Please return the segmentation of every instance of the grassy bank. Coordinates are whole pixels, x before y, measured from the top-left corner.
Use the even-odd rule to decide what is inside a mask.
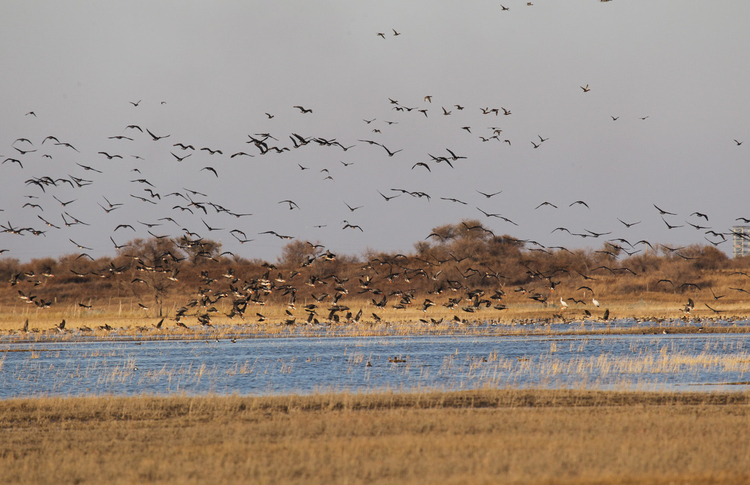
[[[0,401],[0,468],[5,482],[65,483],[138,482],[181,483],[542,483],[738,483],[750,481],[750,450],[746,438],[750,430],[750,393],[705,394],[629,393],[620,392],[484,390],[452,393],[359,395],[343,394],[246,398],[241,397],[93,398],[14,400]]]
[[[750,309],[738,304],[723,304],[726,312],[718,314],[705,308],[697,308],[687,315],[680,307],[677,301],[631,303],[617,300],[607,302],[607,308],[592,309],[592,317],[587,316],[582,308],[563,309],[519,302],[504,310],[490,308],[474,313],[434,306],[424,313],[420,307],[408,307],[404,309],[376,308],[370,301],[360,298],[347,302],[353,314],[362,309],[362,317],[359,321],[343,320],[336,322],[321,318],[318,325],[308,325],[305,318],[298,318],[290,325],[287,304],[270,303],[242,317],[229,318],[222,312],[230,310],[231,303],[223,302],[216,305],[219,311],[212,315],[210,326],[199,323],[193,315],[180,320],[187,328],[178,326],[174,319],[168,316],[163,319],[160,329],[154,328],[163,318],[141,311],[133,301],[97,303],[97,311],[87,311],[77,307],[41,310],[28,305],[4,307],[0,313],[0,334],[13,335],[33,340],[35,335],[55,334],[62,338],[66,335],[84,333],[105,337],[111,334],[149,336],[212,334],[235,336],[244,332],[274,335],[289,333],[304,334],[306,328],[314,329],[317,335],[322,325],[334,332],[343,332],[353,335],[375,335],[387,333],[419,334],[449,332],[458,326],[466,330],[478,323],[490,322],[496,325],[491,332],[496,334],[550,333],[544,326],[549,323],[571,324],[566,333],[638,333],[642,330],[618,328],[617,321],[651,322],[653,329],[646,332],[696,332],[698,326],[702,332],[747,332],[750,328],[743,324],[750,316]],[[65,332],[58,332],[57,327],[64,318],[66,322]],[[295,312],[301,317],[308,315],[299,309]],[[610,317],[605,321],[602,317],[607,309]],[[582,329],[580,323],[595,324]],[[22,331],[28,319],[28,332]],[[375,320],[373,313],[378,315],[379,321]],[[263,320],[255,313],[262,313]]]

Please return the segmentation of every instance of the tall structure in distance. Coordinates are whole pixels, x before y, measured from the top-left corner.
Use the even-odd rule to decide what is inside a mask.
[[[740,257],[750,255],[750,226],[732,226],[733,242],[733,257]]]

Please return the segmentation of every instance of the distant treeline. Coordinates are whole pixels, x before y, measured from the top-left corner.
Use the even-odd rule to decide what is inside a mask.
[[[436,227],[427,239],[416,243],[411,253],[399,254],[371,251],[360,256],[334,254],[322,246],[308,241],[294,240],[287,244],[276,262],[250,260],[222,251],[220,243],[208,239],[168,238],[136,239],[119,248],[115,257],[93,259],[84,253],[37,259],[25,263],[9,258],[0,259],[0,278],[8,282],[0,296],[3,304],[15,306],[24,303],[41,307],[80,303],[108,298],[134,299],[148,306],[160,307],[165,300],[185,299],[185,305],[198,303],[207,308],[219,300],[243,303],[289,303],[315,300],[328,305],[356,298],[397,305],[400,301],[448,299],[463,296],[470,300],[490,292],[502,296],[536,295],[542,303],[551,294],[566,295],[585,285],[598,295],[695,293],[720,288],[744,291],[748,258],[731,259],[713,246],[694,245],[676,248],[641,241],[632,243],[623,239],[604,241],[598,249],[569,249],[562,247],[545,247],[534,241],[524,241],[507,235],[497,236],[475,219]]]

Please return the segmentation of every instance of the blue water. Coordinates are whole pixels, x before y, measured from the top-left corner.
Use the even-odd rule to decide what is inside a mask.
[[[513,336],[417,336],[294,338],[257,338],[226,340],[113,342],[104,340],[79,342],[49,342],[18,344],[0,344],[0,398],[32,396],[129,395],[192,395],[221,394],[258,395],[292,393],[305,394],[329,391],[369,392],[386,390],[407,391],[431,389],[461,390],[485,387],[690,390],[747,390],[750,379],[750,336],[743,334],[683,335],[646,335],[563,337]]]

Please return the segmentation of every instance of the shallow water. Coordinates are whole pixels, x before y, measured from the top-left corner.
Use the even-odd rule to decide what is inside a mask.
[[[415,336],[296,338],[260,338],[212,340],[119,342],[115,341],[41,342],[0,346],[0,357],[0,398],[47,395],[185,395],[226,394],[255,395],[333,391],[365,392],[387,390],[407,391],[428,389],[451,390],[510,387],[666,390],[750,390],[750,337],[746,334],[595,336]]]

